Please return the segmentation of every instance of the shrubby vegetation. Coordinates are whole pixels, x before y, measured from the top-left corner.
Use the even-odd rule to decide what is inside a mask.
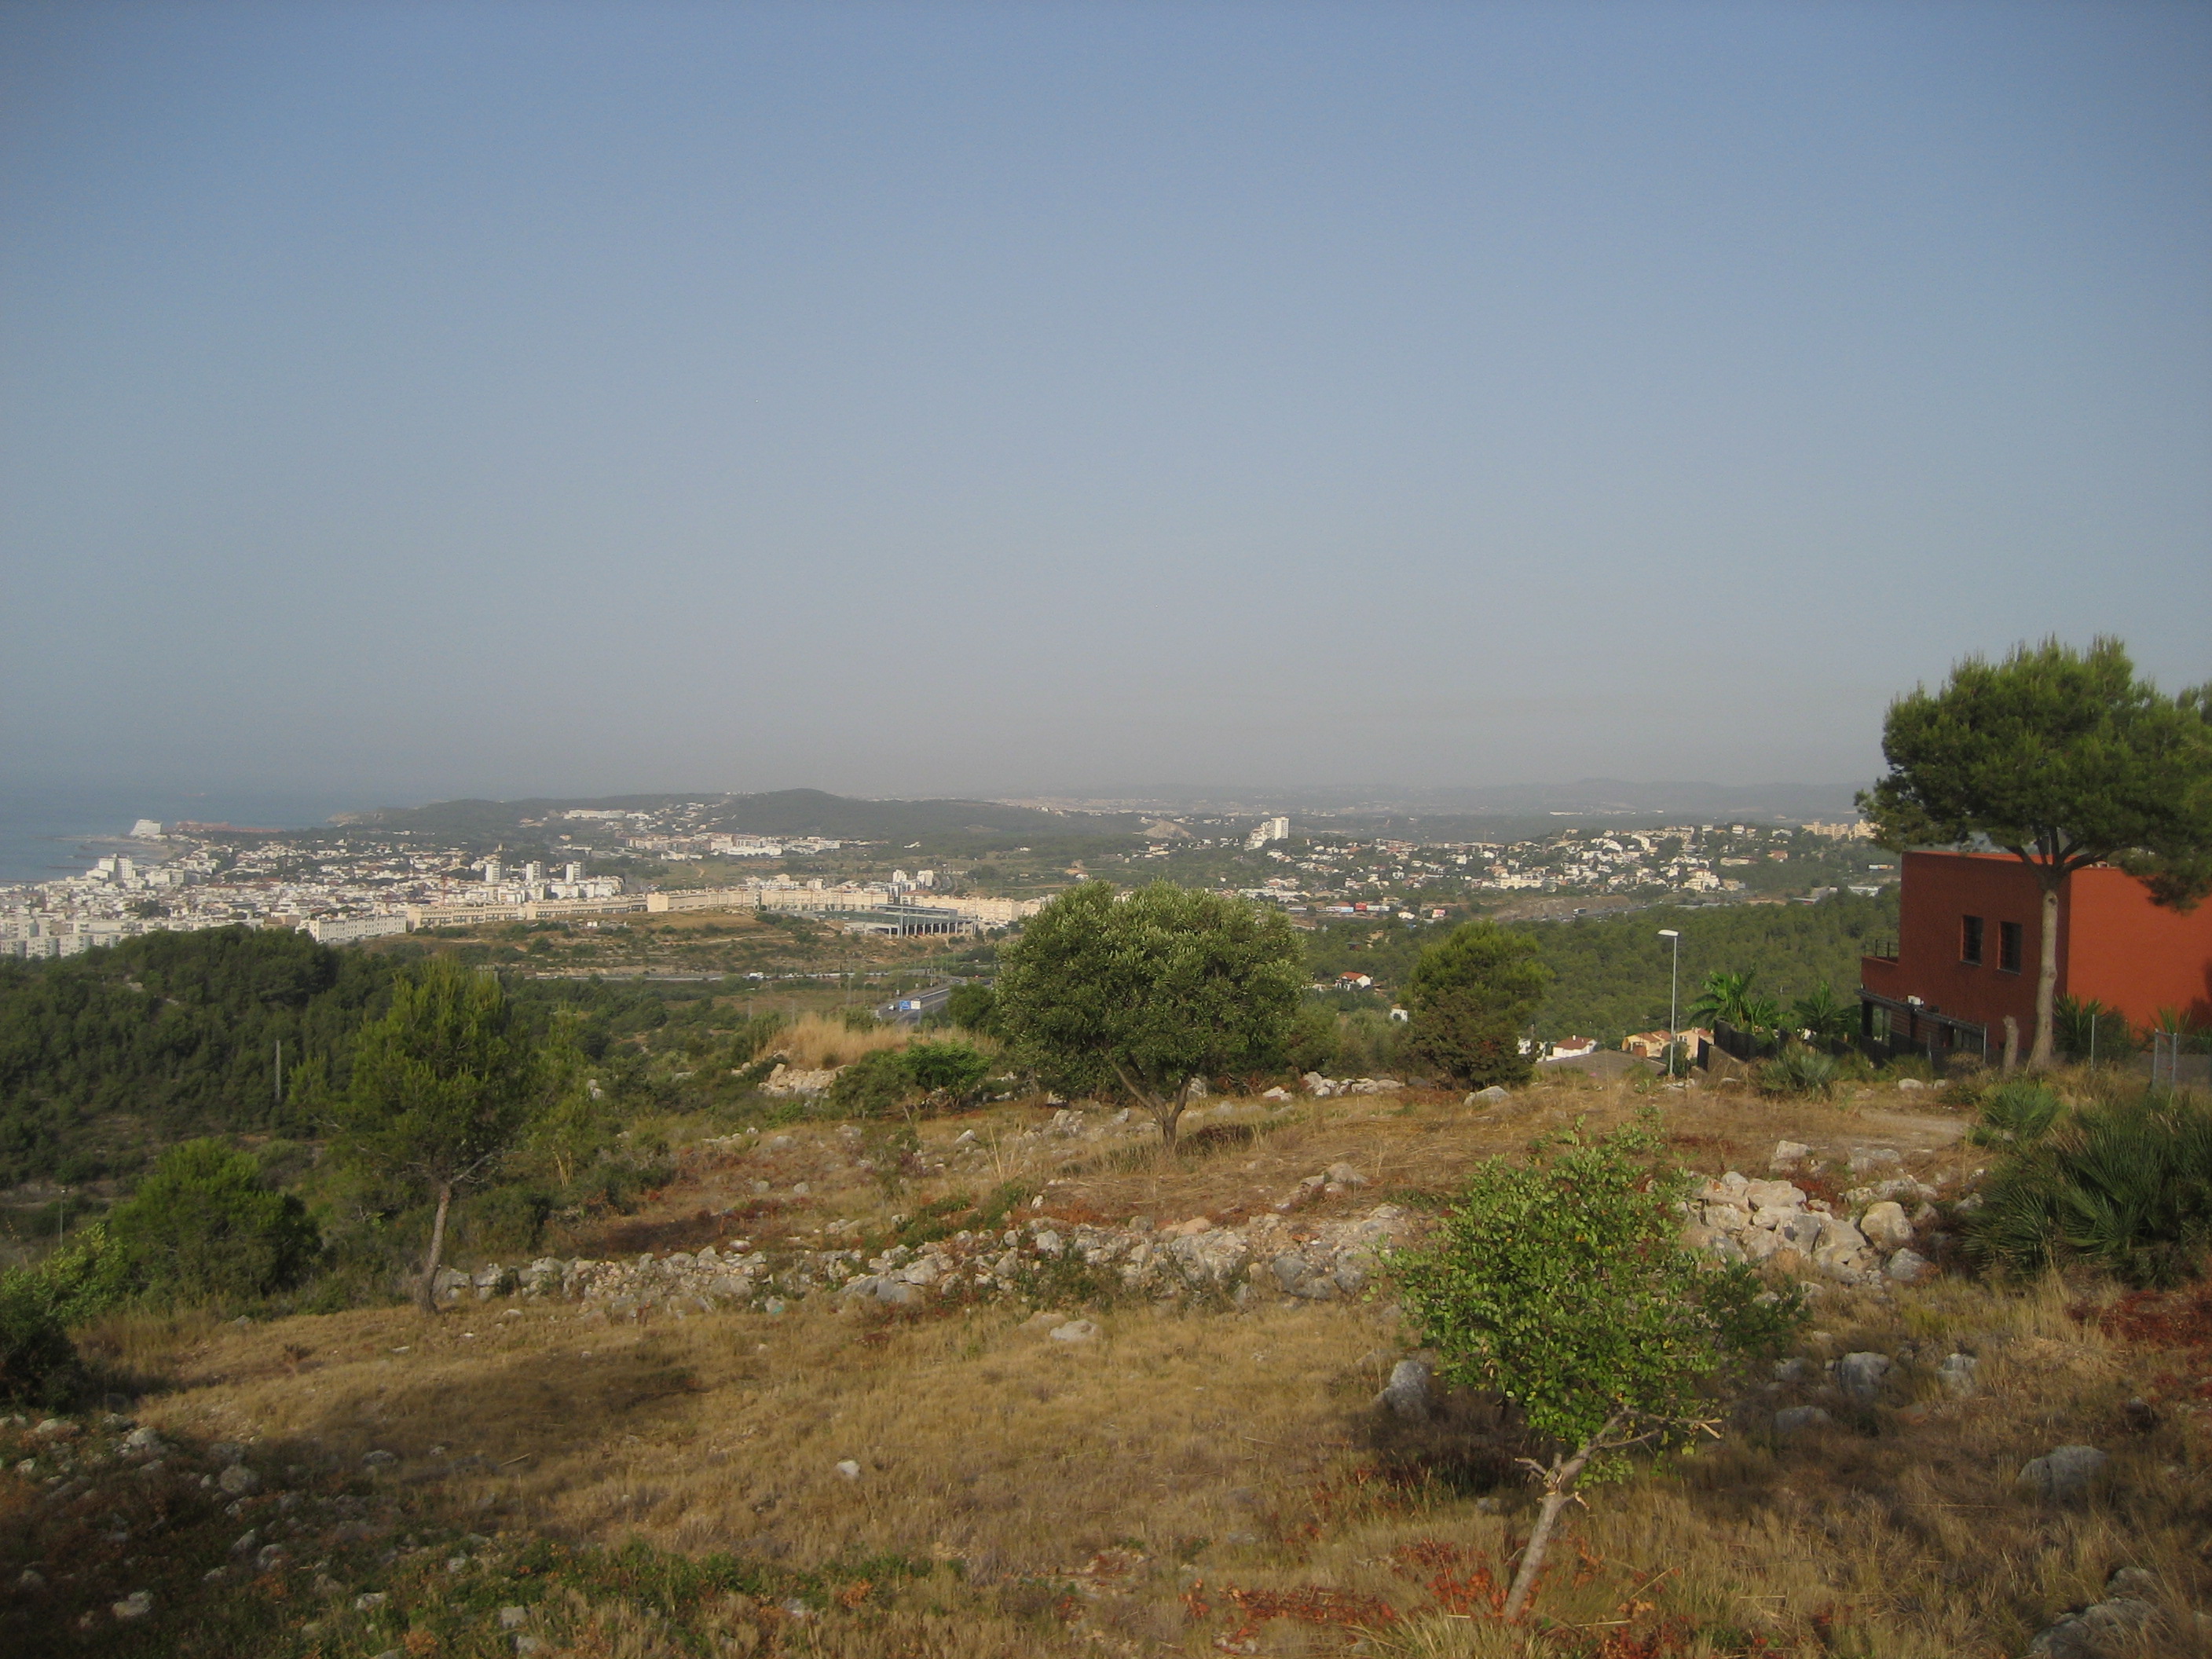
[[[2012,1084],[1993,1091],[1984,1104],[1980,1138],[2012,1149],[1983,1187],[1983,1204],[1969,1218],[1969,1244],[1980,1261],[2014,1273],[2034,1273],[2053,1265],[2084,1263],[2137,1286],[2172,1286],[2203,1273],[2212,1250],[2212,1109],[2195,1097],[2148,1094],[2061,1112],[2054,1097],[2034,1084]]]

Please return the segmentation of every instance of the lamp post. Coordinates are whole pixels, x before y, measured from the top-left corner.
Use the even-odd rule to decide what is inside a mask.
[[[1672,961],[1670,969],[1670,1003],[1668,1057],[1668,1075],[1671,1079],[1673,1075],[1674,1052],[1677,1040],[1676,1023],[1678,1015],[1679,962],[1680,933],[1674,929],[1659,929],[1659,936],[1672,941]]]

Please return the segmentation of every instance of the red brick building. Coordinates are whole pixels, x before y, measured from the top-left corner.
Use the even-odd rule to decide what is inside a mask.
[[[2034,873],[2013,854],[1915,851],[1903,858],[1899,935],[1890,955],[1862,957],[1863,1029],[1869,1036],[1887,1034],[1914,1047],[2002,1051],[2005,1016],[2016,1018],[2022,1053],[2032,1040],[2041,946],[2041,891]],[[2153,1024],[2160,1008],[2178,1008],[2197,1021],[2212,1022],[2212,900],[2186,914],[2156,906],[2142,882],[2115,868],[2095,866],[2075,872],[2059,895],[2057,994],[2099,1001],[2139,1028]]]

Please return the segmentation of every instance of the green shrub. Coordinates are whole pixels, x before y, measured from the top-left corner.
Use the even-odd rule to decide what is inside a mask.
[[[990,987],[980,984],[963,984],[951,992],[945,1006],[945,1014],[951,1024],[968,1030],[995,1036],[996,995]]]
[[[180,1143],[163,1152],[152,1175],[108,1218],[109,1235],[135,1289],[158,1302],[231,1304],[252,1300],[295,1286],[311,1272],[321,1246],[318,1231],[298,1198],[270,1190],[255,1159],[210,1139]]]
[[[973,1098],[990,1075],[994,1066],[992,1058],[969,1044],[951,1041],[915,1044],[902,1052],[906,1071],[915,1087],[949,1104],[963,1103]]]
[[[13,1268],[0,1273],[0,1402],[52,1409],[64,1405],[75,1391],[81,1375],[78,1358],[56,1304],[51,1284],[37,1271]]]
[[[1757,1069],[1757,1085],[1763,1093],[1786,1096],[1814,1096],[1825,1097],[1832,1093],[1838,1079],[1838,1066],[1833,1057],[1803,1045],[1793,1044]]]
[[[2081,1109],[2037,1139],[2016,1147],[1984,1188],[1982,1205],[1967,1218],[1968,1249],[1984,1261],[2002,1270],[2027,1273],[2073,1260],[2092,1264],[2136,1286],[2164,1286],[2183,1282],[2201,1270],[2212,1242],[2212,1109],[2191,1100],[2148,1097],[2106,1108]]]
[[[839,1071],[825,1097],[825,1103],[835,1113],[866,1118],[883,1115],[897,1110],[915,1093],[915,1085],[907,1067],[902,1050],[881,1049],[870,1051]]]
[[[2041,1139],[2056,1124],[2063,1109],[2060,1097],[2047,1085],[2024,1079],[2003,1083],[1984,1096],[1979,1105],[1980,1121],[1969,1132],[1968,1139],[1977,1146],[2022,1147]]]

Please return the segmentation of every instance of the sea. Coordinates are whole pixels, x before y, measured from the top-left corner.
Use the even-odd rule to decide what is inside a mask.
[[[333,813],[381,804],[328,793],[260,789],[193,791],[173,787],[82,786],[43,787],[0,783],[0,883],[42,882],[83,872],[97,857],[117,849],[98,843],[127,836],[137,820],[146,818],[168,823],[182,820],[279,829],[297,829],[326,823]]]

